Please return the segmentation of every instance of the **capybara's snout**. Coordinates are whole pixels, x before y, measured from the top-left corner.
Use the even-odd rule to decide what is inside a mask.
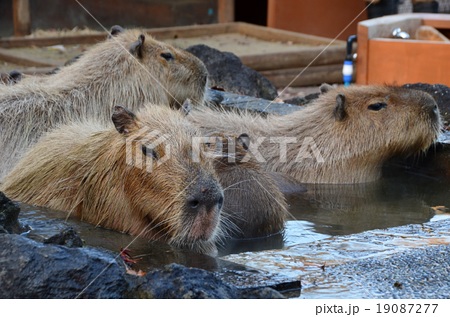
[[[221,187],[217,181],[212,177],[204,176],[200,176],[197,182],[194,182],[190,187],[188,191],[188,195],[186,200],[185,209],[189,214],[207,213],[217,213],[221,211],[223,204],[224,198],[223,191]]]
[[[440,115],[439,112],[439,110],[436,102],[432,96],[426,93],[422,93],[423,95],[422,100],[421,98],[423,108],[430,116],[432,118],[435,120],[438,120]]]

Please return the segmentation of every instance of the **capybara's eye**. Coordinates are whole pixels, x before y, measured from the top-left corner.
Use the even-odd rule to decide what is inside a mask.
[[[156,160],[159,159],[159,156],[155,149],[146,147],[147,146],[142,145],[142,151],[145,156],[152,158]]]
[[[387,107],[387,104],[382,102],[378,103],[372,104],[368,106],[368,109],[374,111],[378,111],[382,109]]]
[[[159,55],[164,58],[166,61],[170,61],[174,59],[174,55],[173,57],[172,53],[168,52],[164,52]]]

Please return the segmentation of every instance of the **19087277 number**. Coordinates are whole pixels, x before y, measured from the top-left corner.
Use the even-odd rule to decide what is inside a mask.
[[[430,313],[434,314],[439,304],[377,304],[377,313],[383,314],[392,313],[414,313],[418,314],[422,313],[427,314],[425,313]]]

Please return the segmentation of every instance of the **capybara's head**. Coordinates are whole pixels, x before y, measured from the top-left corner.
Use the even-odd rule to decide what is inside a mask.
[[[316,102],[315,110],[330,123],[328,127],[323,125],[317,127],[316,132],[322,129],[328,131],[330,141],[335,140],[334,145],[327,145],[329,149],[334,147],[333,153],[340,159],[345,159],[346,151],[354,157],[365,157],[368,163],[372,160],[381,163],[385,159],[399,155],[409,155],[425,150],[436,141],[441,129],[441,121],[438,108],[432,96],[424,92],[393,86],[383,86],[358,86],[342,87],[334,89],[325,89],[324,93]]]
[[[193,148],[193,140],[201,134],[181,113],[159,105],[143,106],[137,115],[121,106],[114,107],[111,124],[106,125],[94,120],[77,121],[57,128],[43,136],[24,156],[0,185],[0,189],[12,198],[27,203],[69,212],[83,220],[103,227],[166,242],[177,247],[186,248],[205,253],[213,253],[217,251],[215,243],[220,234],[221,213],[224,197],[214,166],[214,159],[206,155],[206,149]]]
[[[203,248],[212,248],[219,229],[220,215],[223,203],[224,195],[214,169],[213,160],[205,155],[204,149],[198,151],[197,155],[193,155],[193,138],[199,137],[198,131],[184,119],[182,115],[166,109],[157,111],[146,108],[136,116],[125,108],[119,106],[114,109],[112,117],[116,129],[123,137],[123,153],[126,163],[121,167],[127,170],[123,175],[123,189],[134,213],[139,215],[143,219],[145,236],[166,240],[173,245],[184,247],[189,247],[195,250],[204,252]]]
[[[185,50],[179,49],[167,43],[158,41],[148,34],[143,31],[137,30],[125,30],[116,26],[112,28],[110,37],[105,43],[105,47],[111,46],[109,53],[110,57],[115,59],[114,63],[117,63],[119,70],[121,64],[130,66],[134,71],[132,75],[142,74],[142,85],[141,89],[149,89],[150,86],[159,86],[161,92],[165,94],[170,105],[175,108],[179,108],[188,97],[196,105],[203,104],[208,75],[207,69],[201,60]],[[128,79],[124,77],[124,82]]]
[[[252,157],[249,152],[250,138],[245,132],[237,136],[220,133],[213,133],[210,137],[215,144],[215,166],[220,182],[224,189],[225,201],[222,214],[222,231],[230,238],[252,238],[265,237],[282,232],[287,212],[287,204],[283,195],[269,173],[265,170],[263,166]]]

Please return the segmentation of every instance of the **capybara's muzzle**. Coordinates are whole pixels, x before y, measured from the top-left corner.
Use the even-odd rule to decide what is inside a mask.
[[[189,214],[205,213],[205,214],[213,212],[217,213],[221,211],[223,204],[224,198],[223,191],[221,187],[216,180],[210,177],[201,176],[199,180],[191,185],[188,190],[188,194],[186,202],[185,209]]]

